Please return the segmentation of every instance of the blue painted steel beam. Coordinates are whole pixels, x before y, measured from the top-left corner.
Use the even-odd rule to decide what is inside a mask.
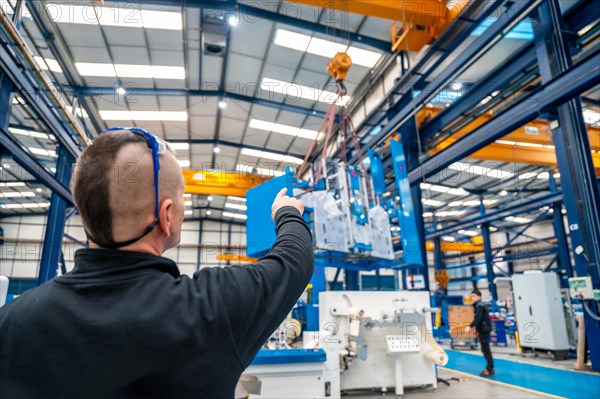
[[[513,202],[511,206],[495,210],[484,215],[473,217],[451,225],[449,225],[435,231],[429,232],[426,236],[427,240],[433,239],[435,237],[451,234],[459,230],[467,229],[474,226],[487,222],[493,222],[505,218],[509,212],[511,216],[529,212],[554,203],[562,201],[562,194],[558,193],[552,193],[535,198],[517,202]]]
[[[532,50],[530,45],[528,47],[511,58],[498,68],[481,80],[480,83],[471,88],[449,107],[438,114],[430,121],[420,128],[421,140],[425,141],[430,139],[436,134],[449,126],[456,120],[467,115],[472,115],[474,106],[479,105],[481,101],[492,93],[503,88],[512,81],[534,65],[536,61],[535,53]]]
[[[56,113],[56,111],[48,102],[44,95],[40,94],[46,92],[38,86],[28,73],[23,71],[24,67],[15,58],[9,45],[5,41],[0,41],[0,68],[10,79],[15,89],[33,111],[47,126],[56,137],[61,144],[66,147],[73,156],[78,156],[81,151],[80,143],[76,141],[71,133],[67,123],[61,120]]]
[[[78,81],[72,72],[74,68],[72,53],[66,44],[64,38],[59,30],[55,26],[50,29],[49,23],[53,21],[45,7],[34,6],[28,8],[32,18],[38,25],[42,35],[46,38],[46,42],[53,55],[60,67],[67,81],[71,85],[76,85]],[[89,103],[85,101],[80,101],[81,107],[86,111],[93,126],[97,132],[104,130],[98,121]],[[61,55],[67,53],[66,57]],[[72,61],[67,61],[68,58]]]
[[[136,88],[127,89],[131,96],[137,95],[144,96],[148,95],[165,96],[200,97],[221,97],[226,98],[228,102],[233,101],[238,101],[275,108],[291,112],[298,113],[319,118],[324,118],[325,113],[321,111],[317,111],[299,106],[264,99],[242,94],[220,90],[177,89],[161,88]],[[90,97],[106,95],[115,95],[115,87],[99,87],[88,86],[84,87],[77,87],[73,89],[79,95],[85,97]]]
[[[486,267],[486,274],[488,282],[488,290],[492,296],[493,300],[497,300],[497,293],[496,286],[494,282],[495,277],[494,266],[494,257],[492,253],[492,247],[490,233],[490,222],[485,222],[481,224],[481,229],[483,241],[484,252],[484,256]],[[483,204],[483,196],[480,199],[480,212],[481,216],[485,216],[485,208]]]
[[[235,15],[243,22],[256,23],[262,20],[291,26],[332,37],[366,45],[383,52],[391,52],[391,42],[371,37],[347,30],[320,24],[306,19],[300,18],[302,9],[298,8],[291,10],[296,5],[288,3],[282,3],[282,13],[276,12],[279,2],[251,2],[247,4],[238,3],[234,1],[196,0],[141,0],[138,4],[161,5],[179,7],[198,7],[205,10],[205,14],[209,14],[211,9],[217,15],[227,16]],[[116,0],[112,3],[121,3],[132,4],[126,0]],[[318,12],[313,18],[318,18]],[[298,15],[298,17],[293,16],[289,14]],[[261,8],[262,6],[270,9]],[[256,5],[260,7],[251,6]]]
[[[12,106],[12,97],[13,86],[7,75],[0,70],[0,128],[7,129],[8,125],[9,125]]]
[[[14,25],[16,26],[17,30],[20,30],[21,26],[23,9],[24,7],[25,0],[17,0],[14,8],[13,21]]]
[[[560,270],[561,278],[561,285],[564,289],[568,287],[568,278],[573,276],[573,271],[567,238],[562,212],[562,205],[559,203],[552,204],[553,214],[553,228],[557,243],[557,265]],[[549,179],[550,190],[553,192],[557,192],[556,182],[552,174],[550,174]]]
[[[482,35],[478,37],[465,49],[460,53],[456,57],[433,81],[426,83],[423,75],[409,82],[407,86],[402,87],[403,98],[409,96],[407,105],[388,121],[382,129],[368,142],[371,146],[380,144],[391,134],[400,128],[412,118],[414,119],[416,112],[424,106],[453,79],[463,72],[476,61],[496,43],[501,39],[504,31],[511,27],[527,15],[534,5],[538,4],[541,0],[518,0],[514,2],[506,2],[507,8],[501,15]],[[412,99],[412,89],[422,89],[420,94]],[[358,160],[357,153],[350,159],[349,164],[355,164]],[[418,87],[422,83],[424,88]]]
[[[479,103],[494,91],[502,89],[517,77],[538,63],[533,44],[530,44],[513,56],[471,88],[461,97],[450,106],[438,114],[430,121],[420,128],[421,139],[425,141],[432,137],[438,132],[445,128],[458,118],[472,113],[473,105]],[[581,1],[570,10],[567,15],[569,29],[576,32],[594,21],[597,17],[595,9],[596,5],[591,2]],[[583,102],[588,102],[592,105],[600,106],[600,101],[582,98]]]
[[[58,195],[62,198],[70,203],[74,203],[69,189],[67,186],[68,182],[64,184],[57,179],[42,166],[38,162],[36,159],[22,149],[20,145],[14,142],[8,131],[4,129],[0,129],[1,145],[5,147],[11,154],[13,159],[28,172]]]
[[[443,259],[443,254],[441,246],[441,237],[436,237],[433,239],[434,247],[434,266],[436,270],[441,270],[445,269],[445,265]]]
[[[597,60],[600,55],[600,49],[594,49],[590,54],[567,71],[543,86],[537,91],[515,103],[503,112],[438,154],[431,157],[409,173],[409,179],[412,186],[416,184],[446,168],[453,163],[462,159],[531,121],[537,118],[542,110],[559,105],[592,88],[600,82],[600,65]]]
[[[360,290],[359,273],[359,271],[347,270],[345,270],[344,276],[345,286],[345,290],[350,291],[356,291]]]
[[[597,184],[587,129],[583,117],[580,98],[573,97],[556,108],[556,118],[550,122],[559,170],[570,229],[570,237],[573,246],[576,250],[574,254],[575,266],[578,276],[590,275],[593,287],[600,290],[600,190]],[[565,72],[572,68],[571,49],[563,33],[565,27],[558,0],[546,0],[533,20],[536,50],[542,83],[547,83],[557,76],[564,76]],[[597,301],[588,301],[589,309],[584,312],[586,333],[593,370],[600,371],[600,321],[597,316],[599,309]],[[596,64],[600,69],[600,64],[595,57]]]
[[[38,285],[50,280],[56,276],[57,270],[61,255],[66,213],[67,202],[57,194],[53,193],[51,198],[44,239],[38,279],[37,281]],[[58,156],[56,178],[61,184],[65,185],[69,184],[71,177],[72,167],[74,160],[73,156],[63,147],[59,147]]]

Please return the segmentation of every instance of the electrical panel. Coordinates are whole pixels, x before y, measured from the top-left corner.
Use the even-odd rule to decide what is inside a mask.
[[[585,300],[595,299],[595,295],[590,275],[583,277],[575,277],[569,278],[569,285],[570,297],[574,299]]]
[[[527,271],[522,274],[515,274],[511,277],[519,338],[520,347],[526,348],[556,351],[567,351],[569,347],[565,317],[559,282],[557,274],[552,272]]]
[[[411,353],[420,352],[420,346],[419,342],[416,338],[412,336],[400,335],[387,335],[385,336],[389,354],[390,352],[391,354],[400,353]]]

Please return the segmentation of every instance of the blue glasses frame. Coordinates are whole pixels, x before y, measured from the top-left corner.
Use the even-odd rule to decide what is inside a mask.
[[[128,131],[135,134],[144,139],[147,145],[152,150],[153,168],[155,205],[154,212],[155,219],[144,231],[141,235],[129,240],[120,242],[111,242],[113,243],[99,241],[90,236],[90,239],[103,247],[113,249],[129,245],[137,241],[149,233],[158,225],[159,219],[159,174],[160,168],[159,155],[165,153],[167,148],[166,144],[158,139],[156,136],[144,129],[137,127],[111,127],[101,132],[100,134],[117,131]]]

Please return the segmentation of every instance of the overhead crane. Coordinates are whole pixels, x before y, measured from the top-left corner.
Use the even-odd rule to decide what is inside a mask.
[[[417,52],[425,46],[435,41],[448,26],[464,9],[468,1],[456,1],[449,10],[445,1],[435,0],[404,1],[376,0],[360,0],[340,1],[318,0],[284,0],[293,3],[303,4],[308,6],[387,19],[394,21],[391,27],[391,51],[410,51]]]
[[[497,141],[470,155],[469,158],[487,161],[512,162],[543,166],[556,167],[557,163],[555,150],[549,123],[544,120],[534,120],[516,130]],[[452,135],[439,141],[436,145],[427,152],[432,156],[450,146],[463,137],[467,136],[472,131],[488,122],[495,115],[487,113],[476,118],[464,126],[452,133]],[[600,175],[600,128],[588,125],[587,129],[592,151],[592,157],[597,174]],[[417,125],[421,126],[444,110],[439,108],[429,107],[423,109],[417,113]],[[451,131],[453,126],[448,126],[447,130]]]

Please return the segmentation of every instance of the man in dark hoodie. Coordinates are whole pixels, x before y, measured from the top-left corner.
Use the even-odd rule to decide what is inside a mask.
[[[103,134],[84,150],[75,167],[71,188],[91,247],[76,251],[74,270],[25,293],[0,309],[0,398],[232,398],[237,381],[267,338],[285,318],[309,282],[314,264],[310,233],[302,218],[303,204],[281,191],[273,201],[272,214],[278,235],[269,253],[256,263],[243,266],[202,268],[191,278],[180,274],[176,263],[161,254],[178,244],[184,216],[184,181],[176,158],[166,145],[147,132],[128,128]]]
[[[475,328],[481,346],[481,350],[487,362],[486,369],[480,373],[480,376],[487,377],[495,375],[493,359],[490,347],[489,337],[492,330],[490,317],[487,309],[481,300],[481,293],[478,289],[474,289],[471,293],[471,297],[474,310],[474,320],[466,330],[468,334],[471,328]]]

